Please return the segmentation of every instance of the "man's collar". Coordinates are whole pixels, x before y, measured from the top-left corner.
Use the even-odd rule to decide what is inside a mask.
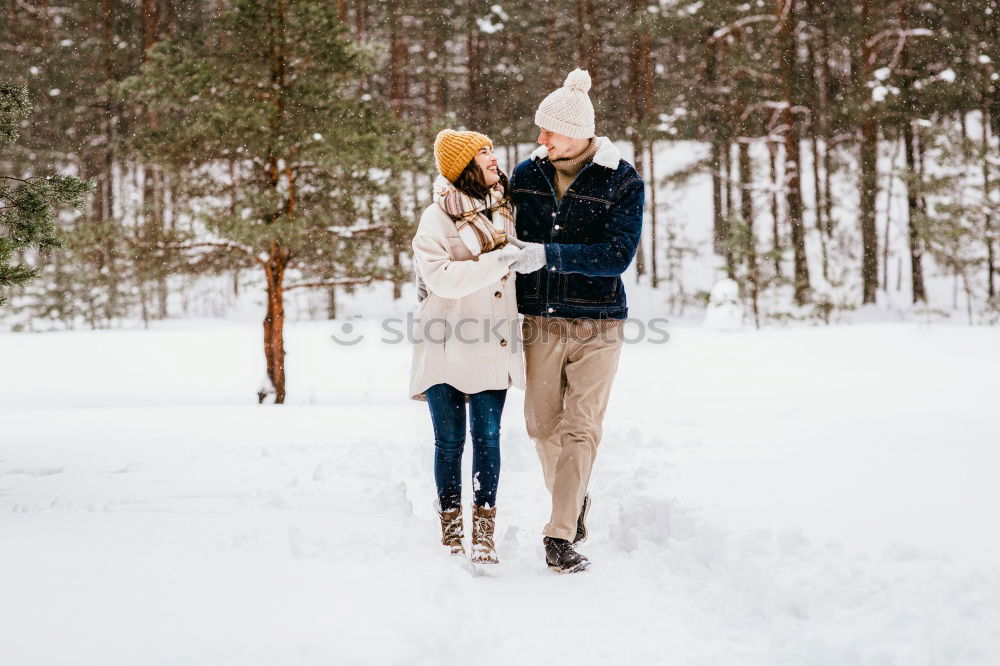
[[[609,169],[613,170],[617,169],[622,154],[615,144],[606,137],[597,137],[598,150],[593,159],[594,163]],[[543,144],[529,155],[532,160],[537,161],[548,157],[548,150]]]

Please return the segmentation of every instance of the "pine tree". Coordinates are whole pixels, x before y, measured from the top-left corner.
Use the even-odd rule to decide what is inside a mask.
[[[218,21],[224,37],[217,45],[184,38],[168,39],[151,48],[141,74],[122,83],[120,95],[143,105],[160,119],[157,127],[147,126],[136,138],[135,147],[149,159],[179,167],[205,184],[203,229],[179,250],[198,253],[203,266],[221,257],[261,270],[266,284],[267,308],[263,324],[267,376],[258,395],[261,402],[271,397],[279,404],[285,400],[284,295],[288,290],[369,281],[386,273],[381,253],[388,226],[377,198],[391,187],[378,170],[405,156],[391,139],[398,128],[367,93],[356,99],[354,86],[366,71],[363,56],[347,39],[338,18],[338,8],[320,0],[238,0]],[[220,193],[227,193],[231,200],[218,202]],[[234,164],[232,173],[221,166]]]
[[[25,262],[23,255],[26,251],[35,250],[45,253],[58,248],[60,243],[56,231],[57,208],[63,206],[78,208],[83,205],[86,196],[93,188],[93,183],[70,176],[51,173],[46,175],[0,175],[0,306],[5,303],[3,290],[13,286],[20,286],[37,277],[39,271]],[[0,150],[18,138],[18,128],[22,119],[28,117],[30,110],[27,88],[0,81]]]

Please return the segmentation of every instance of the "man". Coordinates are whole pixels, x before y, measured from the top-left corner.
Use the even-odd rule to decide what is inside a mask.
[[[536,111],[540,147],[513,171],[511,187],[517,212],[515,244],[524,250],[515,265],[518,309],[525,317],[523,330],[526,371],[525,415],[528,433],[535,442],[552,500],[551,518],[543,530],[547,565],[560,573],[584,570],[590,562],[574,546],[587,537],[586,519],[591,503],[587,488],[621,348],[621,326],[628,313],[622,275],[634,257],[640,237],[645,185],[632,165],[620,159],[620,151],[608,138],[595,136],[594,110],[588,95],[591,82],[588,72],[577,69],[568,76],[563,87],[548,95]]]

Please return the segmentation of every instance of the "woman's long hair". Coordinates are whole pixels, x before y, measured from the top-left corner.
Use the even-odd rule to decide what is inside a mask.
[[[490,188],[486,185],[482,170],[473,158],[466,166],[454,183],[457,189],[471,197],[485,201],[489,192]],[[511,198],[509,182],[503,171],[498,168],[499,182],[502,187],[503,193],[502,199],[496,203],[496,206],[509,202]],[[473,225],[473,230],[479,239],[482,247],[486,247],[490,241],[483,236],[483,232]],[[507,245],[505,241],[497,247]]]
[[[490,188],[487,186],[481,169],[473,158],[466,166],[454,183],[456,188],[466,194],[477,199],[485,200]],[[504,193],[502,201],[507,201],[510,197],[510,190],[508,178],[502,171],[498,169],[500,183]]]

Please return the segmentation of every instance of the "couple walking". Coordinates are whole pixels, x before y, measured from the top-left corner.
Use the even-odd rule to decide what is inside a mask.
[[[435,439],[435,476],[443,543],[454,554],[465,554],[461,499],[461,462],[466,436],[467,405],[473,448],[472,561],[480,563],[498,563],[494,540],[497,489],[500,469],[500,419],[509,387],[524,388],[526,432],[534,440],[552,502],[550,519],[543,531],[547,566],[562,573],[584,570],[590,562],[575,548],[587,535],[587,515],[591,503],[587,488],[621,348],[621,326],[628,313],[621,275],[634,258],[640,235],[645,184],[608,138],[596,136],[589,73],[578,69],[536,109],[539,148],[515,168],[510,180],[499,170],[490,139],[481,133],[445,130],[438,134],[434,147],[439,176],[434,185],[434,201],[424,212],[412,243],[422,331],[414,345],[410,397],[428,402]]]

